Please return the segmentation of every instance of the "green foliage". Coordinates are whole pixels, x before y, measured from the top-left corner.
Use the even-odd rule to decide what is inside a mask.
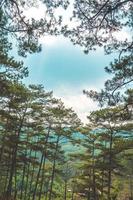
[[[39,43],[39,38],[40,36],[48,34],[55,35],[59,34],[59,29],[62,19],[61,17],[57,17],[54,15],[55,9],[56,9],[61,6],[65,9],[67,8],[68,4],[69,4],[67,0],[51,1],[43,1],[39,0],[38,2],[33,0],[28,1],[22,0],[24,1],[10,0],[1,0],[0,5],[0,34],[5,32],[8,36],[16,38],[16,42],[18,49],[18,54],[22,56],[26,56],[28,51],[28,53],[31,53],[40,52],[41,50],[41,46]],[[30,7],[34,7],[38,8],[39,4],[43,6],[43,3],[46,10],[44,10],[45,14],[43,18],[41,18],[38,20],[34,18],[28,19],[28,18],[25,14],[25,10],[32,8]],[[6,25],[5,23],[6,20]]]
[[[126,40],[126,39],[121,41],[116,38],[115,35],[117,32],[122,33],[120,32],[126,29],[127,29],[131,34],[133,25],[132,10],[133,4],[132,0],[100,0],[102,1],[94,0],[75,0],[74,2],[73,15],[71,19],[78,22],[77,27],[75,24],[74,28],[70,29],[69,27],[65,26],[62,31],[63,31],[65,36],[69,37],[74,44],[78,44],[84,47],[84,52],[87,53],[91,50],[95,50],[97,46],[104,46],[106,51],[106,53],[110,53],[114,50],[118,50],[122,51],[122,53],[128,52],[132,53],[132,47],[133,43],[131,38],[131,40]]]

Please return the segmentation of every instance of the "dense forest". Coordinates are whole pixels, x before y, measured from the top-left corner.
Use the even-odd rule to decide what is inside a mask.
[[[64,0],[42,1],[46,8],[46,15],[44,19],[36,20],[32,18],[32,20],[27,19],[24,13],[24,9],[36,6],[37,0],[24,1],[26,0],[1,0],[0,3],[0,200],[133,200],[133,89],[132,85],[133,81],[133,40],[129,40],[119,41],[113,38],[113,32],[120,31],[127,29],[132,35],[133,27],[133,0],[74,0],[73,15],[71,20],[79,20],[78,25],[72,28],[61,23],[63,16],[58,17],[54,15],[56,8],[61,7],[66,10],[69,6],[70,2]],[[62,101],[54,97],[54,93],[46,91],[43,85],[32,85],[26,86],[22,79],[29,76],[27,67],[25,67],[22,61],[16,61],[11,52],[15,43],[18,54],[23,59],[30,54],[41,51],[41,47],[38,41],[40,36],[45,34],[54,35],[63,35],[71,40],[74,45],[80,45],[84,48],[84,52],[87,54],[99,46],[104,48],[106,53],[109,54],[116,52],[116,58],[105,69],[106,73],[110,74],[110,78],[105,82],[104,87],[101,91],[83,91],[83,94],[95,101],[99,104],[98,109],[88,114],[88,124],[83,124],[72,108],[66,108]]]

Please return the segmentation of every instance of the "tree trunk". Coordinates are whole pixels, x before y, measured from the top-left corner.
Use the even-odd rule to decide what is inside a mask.
[[[17,187],[17,175],[15,171],[15,187],[14,196],[14,200],[16,200],[17,194],[17,190],[18,192]]]
[[[60,137],[59,135],[57,138],[55,151],[54,155],[54,159],[52,173],[51,180],[50,189],[49,196],[49,200],[53,199],[52,198],[52,192],[54,179],[55,173],[56,159],[57,152],[58,148],[58,145]]]
[[[22,180],[21,187],[20,200],[24,199],[23,198],[23,194],[24,186],[24,181],[26,170],[26,164],[24,164],[23,169],[23,173]]]
[[[16,158],[15,154],[16,156],[16,152],[14,149],[12,152],[12,162],[11,166],[9,179],[7,187],[6,196],[7,196],[7,200],[11,198],[12,186],[12,181],[14,173],[15,165],[15,156]]]
[[[26,182],[25,190],[24,195],[24,200],[26,200],[27,196],[27,193],[29,180],[30,167],[30,163],[28,163],[27,171]],[[29,157],[31,157],[31,153],[32,151],[30,149]]]
[[[112,168],[112,151],[113,137],[113,131],[111,131],[110,136],[110,140],[109,155],[109,164],[108,179],[108,193],[107,194],[108,200],[111,200],[111,182]]]
[[[40,187],[39,195],[38,200],[42,199],[41,198],[42,191],[44,179],[45,171],[45,165],[47,154],[47,145],[50,133],[51,125],[50,125],[48,129],[48,131],[45,141],[45,142],[44,146],[45,144],[44,149],[44,154],[42,162],[43,162],[42,171],[42,175]]]
[[[32,188],[32,184],[33,182],[35,169],[34,164],[33,164],[31,176],[31,179],[29,185],[29,194],[27,198],[26,200],[29,199],[27,200],[31,200],[30,199]],[[36,150],[35,152],[35,159],[36,157]]]
[[[65,182],[64,195],[64,200],[67,200],[67,181],[65,181]]]
[[[96,188],[95,175],[95,141],[93,141],[93,145],[92,149],[93,147],[92,152],[92,163],[93,161],[92,170],[92,174],[93,188],[92,187],[93,190],[93,196],[94,200],[98,199],[96,197]]]
[[[23,116],[20,121],[20,125],[19,126],[18,131],[15,132],[16,143],[14,149],[13,147],[12,156],[12,160],[10,174],[9,180],[7,188],[7,193],[6,191],[7,195],[7,200],[10,199],[11,195],[12,187],[12,182],[14,174],[15,171],[16,173],[16,162],[18,147],[18,143],[21,131],[23,124],[27,109],[27,106],[24,111]]]
[[[33,196],[32,200],[35,200],[36,198],[36,193],[38,185],[39,177],[40,179],[40,174],[43,162],[44,155],[42,153],[41,160],[39,165],[38,174],[37,172],[36,182],[33,194]]]

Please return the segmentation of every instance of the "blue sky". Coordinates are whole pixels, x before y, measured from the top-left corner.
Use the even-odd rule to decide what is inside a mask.
[[[49,44],[43,45],[43,49],[41,53],[34,55],[29,55],[25,62],[25,63],[28,67],[29,65],[30,73],[29,81],[35,80],[45,84],[48,88],[52,88],[61,84],[72,85],[78,86],[84,84],[84,83],[93,84],[97,84],[102,79],[106,78],[108,76],[107,75],[104,71],[104,67],[111,61],[111,57],[109,56],[105,56],[103,51],[100,49],[95,52],[90,52],[90,54],[86,55],[83,52],[78,46],[73,46],[73,44],[66,39],[64,38],[56,38],[56,41],[53,42],[53,44],[47,45]]]
[[[74,46],[68,39],[61,37],[47,37],[47,41],[42,41],[42,52],[37,54],[32,55],[28,55],[24,61],[25,65],[29,67],[29,77],[25,79],[25,83],[28,84],[32,83],[39,84],[43,84],[46,90],[52,90],[57,98],[61,98],[64,102],[66,106],[71,107],[75,110],[81,119],[86,123],[86,115],[92,110],[97,108],[97,105],[89,99],[82,93],[83,89],[91,89],[98,90],[103,87],[104,82],[108,77],[103,68],[108,65],[111,60],[113,60],[113,57],[105,55],[103,49],[97,49],[97,51],[91,52],[88,55],[84,54],[82,49],[78,46]]]

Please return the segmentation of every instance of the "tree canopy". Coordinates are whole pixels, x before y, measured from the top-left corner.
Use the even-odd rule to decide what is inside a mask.
[[[112,52],[112,50],[118,50],[124,52],[132,52],[132,47],[133,43],[131,37],[128,41],[125,37],[125,40],[119,40],[115,38],[115,33],[119,33],[122,34],[122,31],[127,31],[131,33],[132,32],[133,22],[132,15],[133,1],[131,0],[100,0],[102,1],[96,0],[75,0],[74,3],[73,15],[73,19],[75,19],[79,22],[77,26],[75,26],[72,30],[66,29],[69,30],[65,32],[65,35],[71,38],[71,40],[74,44],[78,44],[84,47],[85,54],[86,53],[92,49],[96,49],[97,46],[104,46],[106,50],[107,54],[108,53]]]

